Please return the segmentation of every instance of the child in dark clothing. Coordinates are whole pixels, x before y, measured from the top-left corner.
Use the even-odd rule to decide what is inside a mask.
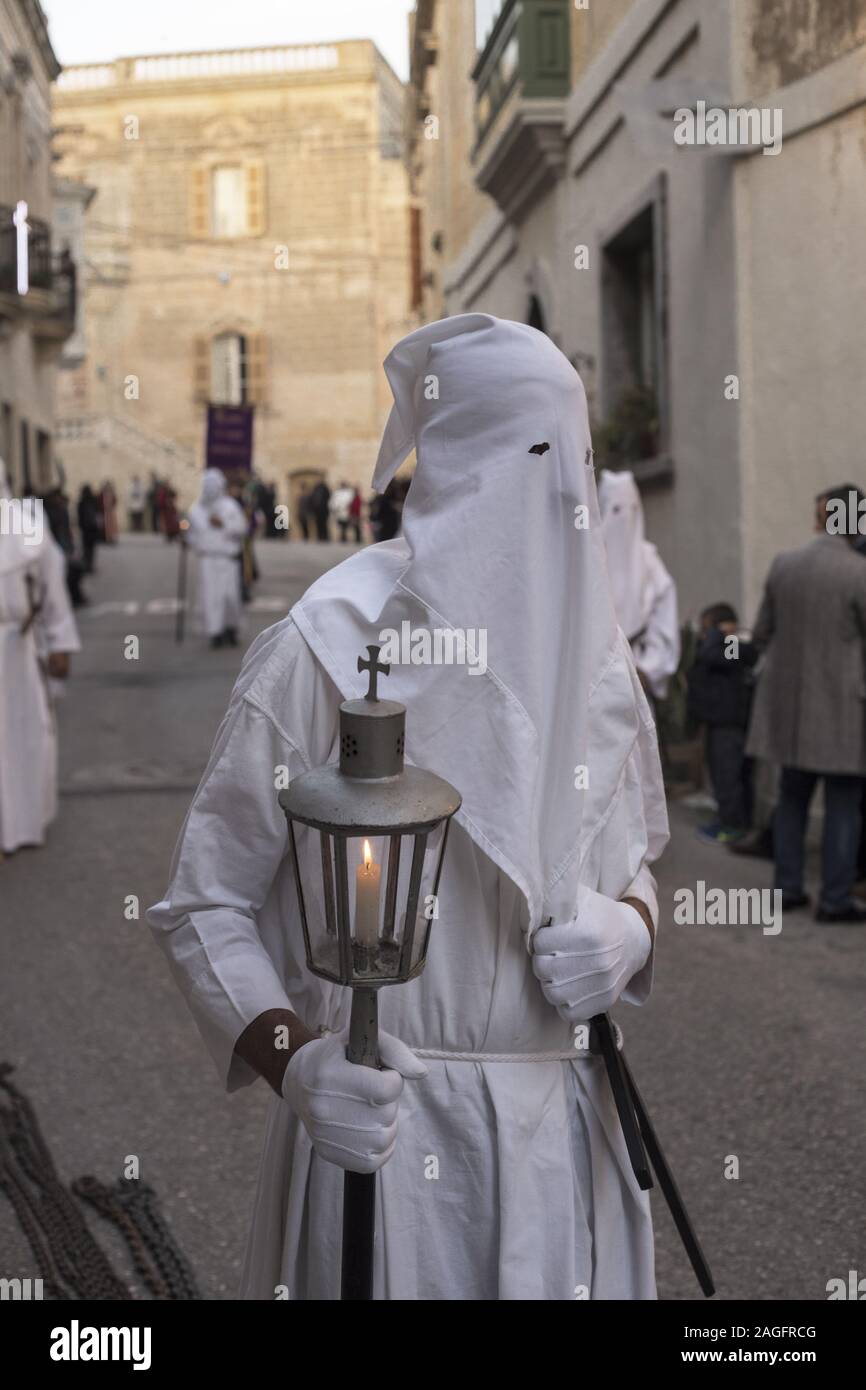
[[[746,735],[752,696],[753,670],[759,654],[752,642],[737,635],[738,617],[730,604],[718,603],[704,610],[701,616],[702,638],[693,664],[688,673],[689,711],[695,721],[705,726],[706,758],[712,788],[718,804],[718,821],[702,828],[699,834],[718,843],[727,844],[742,838],[749,828],[751,817],[751,762],[745,755]]]

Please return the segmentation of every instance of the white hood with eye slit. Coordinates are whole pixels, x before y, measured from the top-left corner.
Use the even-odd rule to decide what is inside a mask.
[[[583,863],[621,788],[627,760],[639,739],[644,744],[646,775],[653,783],[647,836],[652,859],[661,851],[668,831],[651,720],[614,612],[606,568],[584,390],[578,375],[548,337],[529,326],[469,313],[423,327],[398,343],[384,364],[395,398],[372,481],[382,492],[414,447],[418,462],[403,514],[403,537],[363,550],[318,580],[291,612],[300,632],[346,699],[363,695],[367,681],[356,670],[357,656],[386,629],[446,628],[487,634],[486,673],[470,676],[466,665],[394,665],[379,688],[407,705],[407,759],[447,777],[464,796],[458,819],[482,850],[517,884],[528,904],[531,930],[544,916],[572,910]]]

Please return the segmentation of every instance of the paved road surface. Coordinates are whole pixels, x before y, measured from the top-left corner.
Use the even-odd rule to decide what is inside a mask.
[[[155,537],[133,537],[100,555],[101,573],[91,586],[93,606],[80,617],[84,643],[61,715],[61,813],[44,850],[23,852],[0,866],[0,1056],[17,1064],[17,1079],[37,1106],[48,1141],[66,1180],[88,1172],[110,1181],[132,1153],[157,1191],[207,1298],[233,1298],[252,1196],[267,1095],[263,1084],[226,1098],[144,921],[126,921],[123,900],[134,893],[145,908],[162,894],[174,841],[230,692],[240,654],[207,651],[196,636],[176,647],[170,610],[177,555]],[[769,886],[770,865],[737,859],[695,839],[691,814],[674,807],[674,836],[659,873],[664,914],[654,996],[645,1010],[622,1010],[632,1065],[695,1218],[723,1298],[824,1299],[827,1279],[866,1270],[864,1130],[866,932],[817,926],[807,914],[792,914],[775,937],[757,927],[673,925],[673,892],[702,880],[710,887]],[[283,614],[317,573],[347,554],[348,547],[272,543],[260,546],[263,574],[247,638]],[[666,1299],[693,1299],[697,1290],[663,1206],[657,1209],[659,1288]],[[31,1258],[6,1202],[0,1198],[1,1276],[35,1276]],[[140,661],[124,660],[124,637],[140,637]],[[731,1155],[739,1160],[739,1178],[725,1178]]]

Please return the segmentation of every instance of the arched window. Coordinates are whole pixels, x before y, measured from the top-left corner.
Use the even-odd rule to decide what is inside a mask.
[[[211,340],[211,400],[214,405],[237,406],[247,404],[247,356],[246,341],[243,335],[231,332],[219,334]]]

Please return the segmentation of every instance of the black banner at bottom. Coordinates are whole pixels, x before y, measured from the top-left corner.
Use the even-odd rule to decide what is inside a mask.
[[[376,1331],[376,1344],[392,1330],[399,1356],[410,1310],[403,1305],[399,1322],[383,1308],[373,1321],[355,1324],[347,1310],[339,1314],[339,1333],[333,1308],[277,1300],[273,1304],[230,1302],[69,1303],[8,1300],[0,1302],[0,1333],[7,1362],[26,1372],[91,1375],[105,1368],[113,1373],[271,1376],[301,1370],[298,1358],[327,1358],[329,1374],[338,1368],[343,1353],[356,1364],[363,1339]],[[597,1355],[616,1374],[632,1368],[651,1374],[679,1366],[725,1365],[812,1366],[824,1375],[850,1362],[863,1332],[858,1310],[841,1302],[691,1302],[621,1303],[576,1300],[574,1304],[536,1313],[523,1330],[528,1347],[537,1324],[556,1332],[555,1348],[568,1362]],[[494,1304],[451,1305],[439,1311],[439,1324],[424,1324],[440,1338],[442,1316],[468,1337],[475,1356],[512,1356],[517,1328],[511,1319],[501,1324]],[[425,1340],[424,1371],[432,1366],[429,1338]],[[440,1344],[453,1364],[454,1343],[449,1339]]]

